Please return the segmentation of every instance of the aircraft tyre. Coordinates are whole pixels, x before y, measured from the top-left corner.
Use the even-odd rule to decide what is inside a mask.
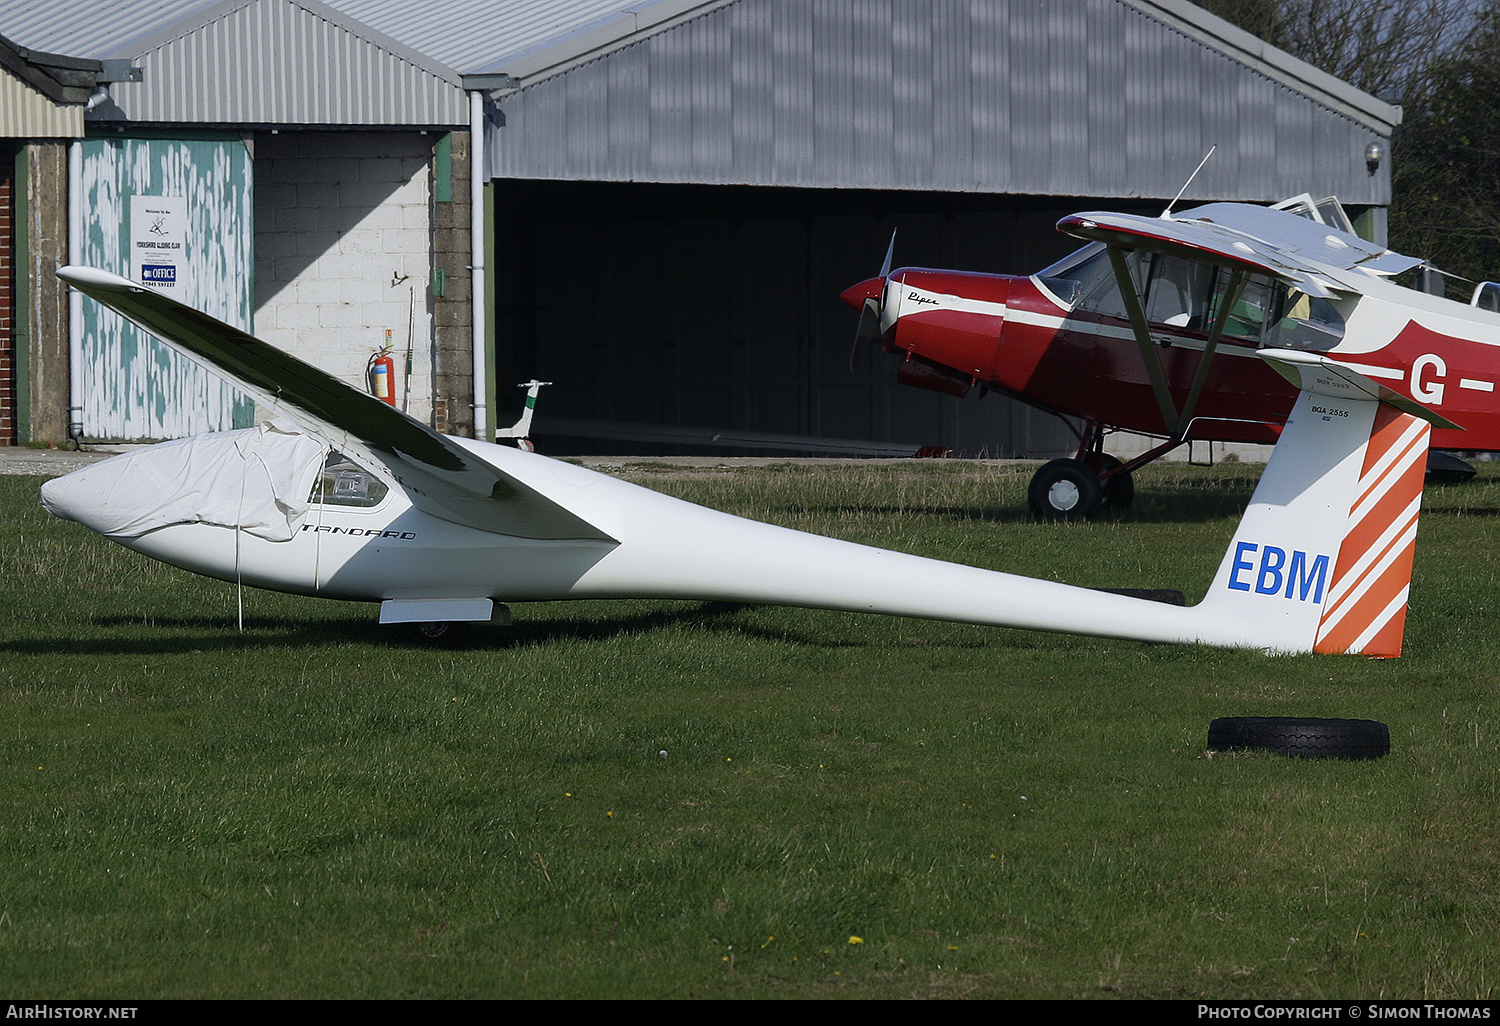
[[[1475,477],[1477,472],[1476,468],[1462,459],[1449,452],[1437,450],[1430,450],[1427,457],[1424,484],[1452,485],[1465,483]]]
[[[469,623],[450,621],[413,622],[408,625],[411,635],[416,641],[434,647],[448,647],[458,644],[468,635]]]
[[[1057,459],[1044,464],[1033,477],[1028,490],[1028,502],[1034,514],[1042,520],[1078,520],[1087,519],[1099,510],[1103,501],[1103,491],[1095,471],[1082,462],[1072,459]]]
[[[1306,758],[1374,759],[1387,755],[1390,748],[1389,728],[1385,723],[1369,720],[1284,717],[1226,717],[1212,720],[1208,734],[1208,748],[1214,750],[1262,750],[1283,755]]]
[[[1117,516],[1126,512],[1132,507],[1134,496],[1133,476],[1127,472],[1102,481],[1102,509]],[[1114,470],[1123,464],[1120,460],[1108,454],[1099,453],[1090,460],[1097,464],[1097,470],[1103,472]]]

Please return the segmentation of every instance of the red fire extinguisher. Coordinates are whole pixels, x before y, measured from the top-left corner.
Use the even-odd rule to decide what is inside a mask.
[[[392,406],[396,406],[396,400],[394,384],[395,378],[394,360],[391,355],[391,351],[388,347],[382,349],[371,357],[368,367],[369,385],[371,393],[377,398]]]

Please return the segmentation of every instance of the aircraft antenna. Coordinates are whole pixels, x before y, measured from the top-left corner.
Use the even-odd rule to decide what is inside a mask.
[[[1164,219],[1169,217],[1172,209],[1191,184],[1194,179],[1212,156],[1217,148],[1217,144],[1213,144],[1176,195],[1160,216]]]

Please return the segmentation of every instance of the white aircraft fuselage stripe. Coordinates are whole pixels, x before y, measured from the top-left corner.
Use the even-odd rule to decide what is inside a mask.
[[[947,305],[941,301],[959,299],[942,293],[930,293],[940,299],[940,306],[932,309],[952,309],[964,312],[981,312],[1003,317],[1007,322],[1042,328],[1055,332],[1067,330],[1081,331],[1080,324],[1087,323],[1087,334],[1134,344],[1136,336],[1130,328],[1098,322],[1081,322],[1075,318],[1037,312],[994,303],[984,303],[968,300]],[[1178,334],[1159,325],[1152,325],[1152,336],[1171,339],[1171,347],[1202,352],[1206,346],[1205,339]],[[1254,347],[1220,341],[1217,353],[1242,357],[1254,357],[1256,352]],[[990,307],[980,311],[979,306]],[[904,311],[901,316],[910,315]]]
[[[1341,359],[1339,362],[1353,370],[1373,378],[1399,381],[1404,380],[1405,374],[1404,370],[1379,367]]]
[[[1007,315],[1008,309],[1005,303],[970,298],[942,292],[933,292],[902,282],[892,282],[900,290],[898,318],[932,310],[944,310],[979,314],[1001,318]],[[908,303],[916,303],[915,308],[908,308]]]

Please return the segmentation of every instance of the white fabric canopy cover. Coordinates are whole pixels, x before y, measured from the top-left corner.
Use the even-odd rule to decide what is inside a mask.
[[[328,443],[285,422],[269,421],[254,428],[206,434],[163,443],[126,453],[87,469],[92,487],[97,487],[101,521],[95,529],[107,537],[132,538],[165,526],[198,522],[238,528],[267,540],[287,541],[297,533],[309,509],[309,495],[329,449]]]

